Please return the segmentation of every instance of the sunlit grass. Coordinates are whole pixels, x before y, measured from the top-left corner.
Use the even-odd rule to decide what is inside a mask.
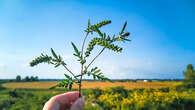
[[[182,84],[182,82],[177,82],[173,81],[173,82],[168,81],[162,82],[161,81],[157,82],[112,82],[114,83],[110,82],[104,82],[98,81],[92,82],[88,81],[84,81],[83,83],[83,87],[81,88],[85,89],[96,88],[100,88],[105,89],[103,88],[113,87],[122,86],[126,89],[137,88],[154,88],[171,87],[176,86]],[[53,86],[54,86],[60,82],[56,81],[51,81],[49,82],[17,82],[5,83],[1,86],[8,88],[23,88],[40,89],[48,89],[52,87]],[[78,88],[77,85],[73,85],[73,89]]]

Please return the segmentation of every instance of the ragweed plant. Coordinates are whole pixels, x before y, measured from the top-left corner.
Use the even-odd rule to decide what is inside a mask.
[[[124,23],[124,25],[118,35],[113,35],[111,38],[108,34],[100,32],[100,28],[106,25],[111,23],[111,20],[106,20],[96,24],[92,25],[91,24],[89,19],[87,29],[85,30],[86,36],[85,36],[83,41],[81,50],[78,49],[76,45],[72,42],[71,43],[74,50],[74,51],[73,55],[77,57],[79,62],[80,62],[81,68],[81,70],[79,74],[76,74],[71,71],[67,66],[67,65],[60,55],[57,55],[53,49],[51,47],[51,50],[52,56],[47,55],[45,54],[41,54],[41,55],[30,62],[30,66],[33,67],[41,63],[46,63],[54,65],[55,68],[61,66],[63,66],[71,75],[71,76],[68,74],[64,74],[66,78],[65,80],[59,83],[56,87],[63,87],[71,89],[74,82],[75,83],[79,86],[79,91],[81,94],[82,80],[82,79],[84,75],[93,76],[94,80],[98,79],[99,80],[110,80],[102,74],[101,70],[97,67],[91,68],[89,70],[89,68],[93,62],[97,59],[97,57],[101,55],[105,49],[108,49],[117,52],[121,52],[122,50],[122,48],[118,46],[114,43],[119,42],[132,41],[128,39],[128,37],[130,34],[129,32],[125,32],[125,27],[126,29],[127,22]],[[86,61],[89,56],[96,45],[98,45],[102,47],[102,49],[87,65]],[[91,39],[85,51],[84,50],[84,46],[86,42],[86,40],[89,35],[93,35],[93,33],[97,33],[99,37],[95,37]]]

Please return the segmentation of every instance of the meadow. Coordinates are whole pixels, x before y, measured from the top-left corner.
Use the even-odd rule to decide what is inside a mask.
[[[112,82],[94,81],[84,81],[82,87],[84,89],[100,88],[104,89],[105,88],[115,87],[122,86],[126,89],[139,88],[156,88],[169,87],[173,87],[181,84],[183,82],[179,81],[171,81],[173,82],[168,81],[164,81],[150,82],[132,82],[128,81],[122,82],[118,81]],[[56,81],[47,81],[43,82],[16,82],[6,83],[2,85],[3,87],[10,88],[22,88],[39,89],[48,89],[58,84],[60,82]],[[79,87],[75,84],[74,83],[73,88],[77,88]]]
[[[112,83],[108,82],[90,82],[84,81],[83,97],[85,98],[85,110],[193,110],[195,107],[195,89],[179,89],[176,87],[183,83],[181,82],[172,82],[168,81],[162,82],[116,82]],[[53,81],[51,82],[15,82],[3,83],[0,92],[0,110],[41,110],[45,102],[55,95],[63,93],[68,91],[61,88],[53,89],[48,89],[57,83]],[[77,90],[75,85],[72,91]]]

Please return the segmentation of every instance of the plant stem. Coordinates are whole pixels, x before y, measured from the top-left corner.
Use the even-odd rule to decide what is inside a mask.
[[[100,52],[101,53],[97,53],[99,54],[95,57],[94,58],[91,62],[92,63],[88,63],[90,64],[86,67],[86,71],[90,65],[95,61],[95,58],[96,60],[99,55],[100,57],[100,54],[105,50],[105,46]],[[83,73],[82,72],[79,84],[79,97],[81,97],[81,88],[82,84],[81,86],[82,80]],[[84,56],[84,58],[85,58],[85,57]]]
[[[83,72],[83,68],[84,64],[81,64],[81,74],[79,84],[79,97],[81,97],[81,92],[82,80]],[[85,58],[83,54],[84,52],[84,48],[85,42],[89,33],[90,32],[87,32],[83,42],[81,51],[81,55],[83,62],[85,59]]]
[[[82,59],[85,60],[85,59],[84,55],[83,57],[84,49],[85,42],[89,33],[90,32],[87,32],[82,45],[81,54]],[[83,73],[83,64],[81,64],[81,74]],[[81,75],[81,76],[82,76],[83,75]]]
[[[98,56],[95,56],[93,60],[90,62],[86,68],[88,68],[95,60],[95,58],[96,60],[99,55],[100,57],[100,54],[105,50],[105,46],[97,55]]]
[[[81,82],[80,80],[79,89],[79,97],[81,97]]]
[[[65,69],[71,73],[74,77],[76,79],[79,81],[77,77],[75,76],[73,72],[68,69],[64,63],[62,64]]]

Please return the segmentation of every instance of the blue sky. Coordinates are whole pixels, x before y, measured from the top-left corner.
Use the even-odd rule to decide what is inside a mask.
[[[192,0],[146,0],[119,0],[71,0],[67,1],[63,0],[1,0],[0,5],[0,79],[11,78],[15,78],[16,75],[21,75],[22,77],[34,75],[43,78],[63,78],[63,74],[67,72],[60,68],[55,69],[52,65],[42,64],[33,68],[29,67],[29,62],[42,53],[50,54],[50,47],[54,48],[56,52],[62,55],[68,65],[75,73],[79,73],[80,67],[77,61],[72,55],[73,50],[70,44],[71,41],[75,42],[80,49],[79,45],[81,45],[85,33],[84,31],[86,27],[89,18],[93,24],[100,21],[110,19],[113,23],[101,29],[111,35],[119,33],[125,21],[129,22],[126,29],[131,33],[132,42],[119,45],[124,48],[122,53],[118,54],[107,50],[98,58],[93,66],[99,66],[107,77],[117,79],[156,78],[183,78],[182,73],[184,71],[187,64],[195,64],[195,13],[195,2]],[[94,51],[94,56],[100,48],[99,48]]]

